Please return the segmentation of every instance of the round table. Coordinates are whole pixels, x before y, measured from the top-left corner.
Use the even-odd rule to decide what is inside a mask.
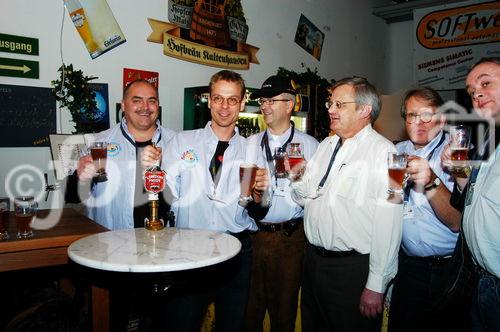
[[[216,264],[227,260],[237,255],[241,248],[241,244],[239,240],[229,234],[207,230],[195,229],[165,228],[159,231],[149,231],[143,228],[110,231],[89,236],[73,242],[68,249],[68,256],[76,263],[89,267],[102,270],[124,272],[167,272],[193,269]]]

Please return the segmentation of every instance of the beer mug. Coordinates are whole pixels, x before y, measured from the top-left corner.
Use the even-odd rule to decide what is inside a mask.
[[[10,207],[10,199],[7,197],[0,197],[0,240],[8,239],[9,238],[8,231],[8,219]]]
[[[285,159],[287,155],[285,148],[279,147],[275,147],[275,152],[273,157],[275,162],[275,174],[274,174],[276,178],[285,178],[287,174],[286,175],[285,163]]]
[[[389,194],[403,194],[403,184],[405,180],[406,171],[407,163],[407,155],[403,153],[389,152],[387,161],[388,161],[389,188],[388,190]]]
[[[94,182],[103,182],[107,181],[106,165],[107,157],[107,142],[93,142],[89,148],[93,161],[94,166],[96,170],[94,177]]]
[[[36,215],[38,205],[33,196],[20,196],[14,198],[14,205],[15,219],[17,227],[17,238],[21,239],[25,239],[33,237],[33,232],[31,228],[31,224]]]
[[[245,205],[253,200],[251,193],[255,183],[257,168],[256,164],[241,164],[239,172],[240,178],[240,195],[239,204],[244,206]]]
[[[290,170],[289,173],[289,177],[292,179],[296,179],[302,176],[303,169],[297,166],[304,162],[303,147],[303,143],[288,143],[286,148],[286,152]]]
[[[450,134],[451,164],[448,170],[456,177],[467,177],[469,164],[468,161],[468,154],[470,146],[471,136],[471,128],[467,126],[461,125],[456,126],[450,126]]]

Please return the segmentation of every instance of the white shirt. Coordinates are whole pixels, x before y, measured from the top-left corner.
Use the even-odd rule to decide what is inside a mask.
[[[353,249],[363,254],[369,254],[369,272],[366,288],[383,294],[388,283],[397,273],[397,259],[402,230],[402,204],[394,204],[387,201],[388,179],[387,154],[396,150],[394,145],[367,125],[353,137],[346,140],[338,152],[324,187],[318,191],[318,185],[326,172],[331,157],[339,138],[338,136],[329,137],[322,141],[312,159],[308,164],[302,180],[292,184],[295,200],[303,202],[305,209],[304,221],[306,237],[311,244],[335,251],[347,251]]]
[[[294,218],[299,218],[303,216],[303,208],[294,201],[291,196],[291,192],[290,181],[286,178],[282,178],[276,179],[269,168],[269,166],[266,162],[266,166],[271,175],[270,181],[271,189],[271,204],[270,209],[262,221],[272,223],[277,223],[287,221]],[[300,131],[295,128],[292,143],[303,143],[303,152],[305,160],[310,160],[316,150],[319,143],[315,138]],[[290,137],[292,126],[280,136],[272,135],[268,130],[269,145],[271,153],[274,154],[274,148],[282,146]],[[263,138],[264,132],[250,136],[248,139],[251,144],[260,146]],[[265,148],[261,148],[262,154],[265,161],[266,155]]]
[[[264,161],[256,146],[251,148],[246,139],[239,135],[237,128],[234,136],[229,141],[229,145],[224,153],[220,179],[216,187],[209,170],[209,166],[215,152],[219,140],[210,127],[211,122],[207,122],[206,128],[180,132],[172,140],[163,154],[162,164],[167,174],[167,183],[173,195],[173,200],[171,208],[176,217],[176,226],[183,228],[206,229],[217,231],[236,233],[249,229],[257,231],[257,227],[253,219],[249,217],[247,211],[237,203],[240,193],[239,176],[239,166],[247,160],[260,166],[264,167]]]
[[[437,217],[428,200],[425,193],[411,190],[408,202],[405,207],[403,218],[403,225],[402,246],[405,253],[411,256],[416,256],[423,257],[436,255],[441,256],[452,255],[456,244],[458,233],[455,233],[441,221]],[[446,145],[447,139],[445,138],[441,145],[436,148],[429,162],[431,168],[436,175],[449,190],[453,190],[454,181],[452,177],[443,170],[440,157]],[[396,147],[399,152],[417,156],[428,159],[427,158],[431,151],[439,144],[444,133],[441,131],[438,135],[425,146],[416,150],[414,144],[409,140],[397,144]]]
[[[96,183],[92,188],[90,197],[85,202],[88,217],[107,228],[113,230],[133,228],[134,224],[133,215],[134,203],[136,168],[136,148],[134,139],[128,130],[125,117],[121,122],[113,127],[100,133],[85,135],[86,141],[104,141],[108,142],[108,149],[106,169],[108,180],[105,182]],[[161,127],[158,120],[156,130],[151,141],[157,143],[159,147],[166,148],[168,142],[176,133],[169,129]]]
[[[497,146],[495,153],[487,161],[482,164],[475,184],[474,191],[470,205],[466,204],[463,219],[463,229],[466,241],[477,263],[483,268],[500,279],[500,146]]]

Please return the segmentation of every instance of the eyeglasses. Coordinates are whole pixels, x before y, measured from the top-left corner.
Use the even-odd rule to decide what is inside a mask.
[[[258,104],[262,106],[263,105],[270,106],[274,104],[275,102],[282,101],[292,101],[289,99],[267,99],[261,98],[257,100]]]
[[[216,104],[219,105],[223,104],[225,100],[226,101],[229,106],[234,106],[242,102],[241,101],[238,97],[233,96],[226,98],[223,97],[219,95],[216,95],[211,97],[211,101]]]
[[[437,114],[437,113],[428,112],[424,112],[419,114],[413,113],[407,113],[405,119],[407,123],[411,124],[417,121],[417,118],[421,118],[420,119],[423,123],[427,123],[431,121],[433,116]]]
[[[333,106],[336,108],[334,109],[342,109],[345,105],[346,104],[352,103],[356,104],[358,102],[353,101],[349,101],[345,102],[341,101],[336,101],[330,102],[332,101],[327,101],[325,104],[326,108],[329,109]]]

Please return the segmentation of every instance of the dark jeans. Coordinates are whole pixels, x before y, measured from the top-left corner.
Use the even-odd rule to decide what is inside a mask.
[[[494,276],[483,271],[480,275],[476,291],[473,297],[471,315],[472,327],[472,331],[477,332],[496,332],[500,331],[500,280]]]
[[[215,331],[221,331],[234,332],[242,330],[250,282],[250,275],[252,256],[252,244],[251,239],[248,235],[240,239],[242,246],[241,252],[236,256],[228,261],[211,267],[182,272],[175,274],[172,288],[169,292],[169,297],[165,319],[167,331],[178,332],[199,332],[208,304],[213,300],[215,304]]]
[[[445,308],[438,312],[429,310],[431,304],[440,297],[449,277],[450,259],[432,262],[424,259],[407,256],[404,252],[400,250],[398,272],[395,278],[390,305],[388,332],[432,331],[439,332],[444,331],[457,332],[470,330],[469,326],[468,313],[469,308],[467,298],[451,303]]]
[[[381,327],[381,317],[374,319],[369,319],[362,316],[359,309],[360,297],[367,281],[369,269],[369,254],[349,257],[324,257],[319,255],[311,245],[307,245],[305,254],[301,304],[302,322],[302,331],[307,332],[359,332],[379,332]]]
[[[268,310],[271,324],[271,331],[294,331],[298,301],[298,296],[301,280],[302,265],[304,254],[304,236],[303,225],[302,222],[289,238],[282,231],[270,233],[262,231],[252,236],[253,250],[253,259],[250,292],[245,321],[245,331],[252,332],[262,331],[266,309]]]

